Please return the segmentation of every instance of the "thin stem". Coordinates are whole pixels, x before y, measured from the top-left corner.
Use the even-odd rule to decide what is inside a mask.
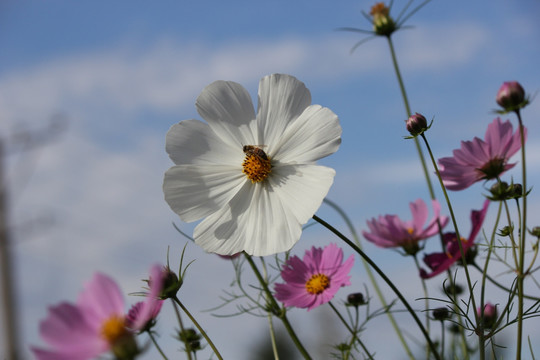
[[[272,350],[274,355],[274,360],[279,360],[279,356],[277,346],[274,328],[273,326],[272,315],[270,312],[267,312],[267,317],[269,325],[270,334]]]
[[[527,230],[526,224],[527,218],[527,186],[526,167],[525,144],[525,132],[519,109],[515,111],[518,119],[521,141],[521,152],[522,174],[522,186],[523,190],[522,197],[522,222],[520,232],[519,267],[517,283],[518,293],[518,311],[517,340],[516,359],[521,359],[522,348],[523,328],[524,294],[524,281],[525,273],[524,275],[525,259],[525,241]]]
[[[354,250],[376,271],[392,290],[401,301],[413,318],[417,324],[433,352],[433,354],[437,360],[440,360],[440,356],[435,345],[431,340],[425,328],[413,309],[401,293],[393,283],[375,263],[357,246],[339,231],[316,215],[313,215],[313,219],[325,227],[350,246]]]
[[[338,212],[347,225],[358,248],[362,249],[361,242],[352,222],[347,215],[337,204],[330,200],[325,198],[324,202]],[[415,358],[406,341],[392,313],[387,311],[386,314],[401,344],[410,360],[414,360]],[[388,308],[388,304],[368,263],[362,258],[362,263],[376,293],[379,300],[384,308]]]
[[[453,209],[446,188],[444,184],[434,157],[428,142],[424,134],[421,134],[422,139],[423,139],[429,154],[438,179],[446,201],[449,211],[450,215],[455,231],[458,245],[460,252],[464,270],[470,295],[473,309],[476,309],[476,303],[473,291],[472,281],[471,280],[466,261],[466,255],[463,246],[457,223]],[[477,312],[473,311],[475,315],[476,323],[479,324],[479,318]]]
[[[429,296],[425,280],[421,278],[421,282],[424,294],[425,310],[425,314],[426,330],[429,334],[430,332],[430,321],[429,312],[427,311],[429,308]],[[416,255],[413,258],[418,271],[419,271],[421,267],[417,258]],[[426,346],[426,360],[429,360],[430,352],[430,348]]]
[[[444,323],[445,322],[441,321],[441,355],[442,359],[440,360],[444,360],[445,348],[445,328]]]
[[[349,347],[346,353],[345,352],[344,360],[346,360],[349,358],[352,346],[357,340],[363,350],[367,355],[369,359],[373,359],[373,358],[364,344],[357,335],[358,327],[358,309],[359,308],[355,307],[356,316],[355,317],[355,323],[352,329],[337,309],[332,303],[333,302],[328,302],[329,305],[350,333],[351,333],[352,337]]]
[[[181,334],[185,333],[185,329],[180,313],[174,300],[174,299],[171,298],[172,304],[178,321],[180,328]],[[187,341],[182,340],[181,336],[180,339],[185,344],[185,348],[188,360],[192,360],[191,351],[190,347],[187,342]]]
[[[147,332],[152,342],[158,351],[161,355],[164,360],[168,360],[168,359],[158,344],[156,340],[151,331],[149,331]]]
[[[406,113],[407,119],[412,115],[407,94],[402,78],[394,48],[391,36],[387,36],[388,44],[390,49],[392,62],[398,82],[403,101],[405,106]],[[424,156],[418,139],[415,137],[414,139],[416,148],[418,153],[428,188],[431,199],[435,199],[435,195],[432,183],[429,174]]]
[[[275,331],[273,324],[272,314],[270,310],[267,310],[267,316],[269,327],[270,337],[272,349],[274,356],[274,360],[279,360],[279,356],[277,346]],[[266,284],[268,281],[268,274],[264,261],[263,262],[263,270],[265,282]]]
[[[223,360],[223,359],[220,353],[214,344],[200,325],[188,310],[182,303],[178,298],[176,295],[173,299],[190,319],[192,322],[197,328],[201,334],[205,339],[214,352],[218,358],[218,359]]]
[[[271,292],[266,281],[264,279],[258,269],[251,256],[246,253],[244,253],[246,259],[250,265],[265,293],[271,309],[281,309]],[[291,325],[286,315],[286,311],[284,308],[280,313],[275,315],[282,320],[283,324],[297,348],[305,359],[311,359],[311,357],[300,341],[294,330]]]

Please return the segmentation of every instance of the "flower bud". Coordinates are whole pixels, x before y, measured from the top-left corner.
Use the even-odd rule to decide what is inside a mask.
[[[415,114],[410,116],[406,122],[406,128],[409,132],[413,138],[419,135],[420,135],[429,128],[427,124],[427,122],[426,118],[422,115],[418,113]]]
[[[364,297],[362,293],[352,293],[347,296],[347,305],[349,306],[353,306],[358,307],[358,306],[366,304]]]
[[[501,228],[497,234],[502,237],[506,237],[511,235],[513,231],[513,226],[504,226],[502,229]]]
[[[164,267],[163,271],[165,272],[163,288],[159,297],[162,301],[163,300],[176,297],[176,295],[183,283],[183,280],[178,278],[176,274],[167,267]]]
[[[525,92],[521,85],[516,81],[509,81],[503,83],[498,92],[496,98],[496,102],[507,111],[512,111],[524,106],[526,101]]]
[[[184,343],[186,347],[186,352],[195,352],[202,349],[200,344],[201,336],[194,329],[190,328],[186,329],[178,332],[178,339]]]
[[[443,321],[448,319],[452,316],[446,307],[441,307],[433,310],[432,314],[435,320]]]
[[[378,35],[386,36],[390,36],[397,28],[397,27],[393,19],[389,16],[389,9],[384,3],[380,2],[372,6],[370,14],[373,18],[373,26],[374,32]]]
[[[523,188],[521,184],[512,184],[510,188],[511,193],[510,196],[515,199],[520,198],[523,196]]]
[[[140,351],[138,347],[135,339],[132,333],[126,332],[123,336],[115,341],[114,344],[111,344],[111,351],[114,355],[116,360],[132,360],[136,358],[140,353]]]
[[[463,287],[460,285],[456,283],[450,283],[445,286],[445,292],[450,295],[455,296],[461,295],[464,291]]]
[[[510,185],[504,181],[500,181],[493,184],[490,189],[491,196],[488,196],[489,199],[493,201],[502,201],[507,200],[511,198],[512,189],[512,185]]]
[[[497,320],[498,314],[497,307],[489,302],[485,304],[484,309],[483,317],[479,320],[482,321],[482,322],[484,329],[492,329],[495,325]],[[479,308],[478,307],[477,312],[478,316],[482,316],[481,309]]]
[[[532,228],[533,229],[529,231],[531,235],[535,236],[540,239],[540,226],[536,226]]]

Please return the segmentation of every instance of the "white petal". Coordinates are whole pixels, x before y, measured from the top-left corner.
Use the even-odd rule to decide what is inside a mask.
[[[337,115],[333,113],[330,109],[322,107],[318,105],[311,105],[296,119],[292,122],[276,145],[276,152],[273,157],[273,160],[285,163],[307,163],[312,162],[336,152],[341,142],[341,136],[342,130]]]
[[[185,120],[171,127],[166,136],[166,150],[173,162],[178,165],[185,164],[215,164],[236,166],[241,165],[245,156],[241,146],[232,147],[221,140],[212,130],[209,125],[198,120]]]
[[[300,237],[301,233],[301,226],[311,218],[322,202],[332,184],[335,173],[333,169],[314,165],[305,165],[300,167],[294,166],[282,166],[272,170],[272,174],[265,182],[254,184],[247,182],[227,206],[203,220],[195,229],[194,234],[195,241],[207,251],[225,255],[229,255],[243,251],[256,256],[264,256],[290,250]]]
[[[237,83],[226,81],[217,81],[205,87],[197,99],[196,106],[199,113],[208,123],[214,132],[225,142],[232,146],[255,145],[256,139],[252,129],[256,126],[255,114],[253,104],[249,94],[244,87]]]
[[[333,182],[335,172],[332,168],[316,165],[286,165],[273,168],[271,175],[268,179],[273,186],[274,190],[280,197],[284,207],[289,207],[299,223],[303,225],[313,216],[320,206],[324,198],[327,194]]]
[[[259,100],[257,116],[259,130],[258,139],[260,145],[271,145],[277,143],[285,130],[289,125],[291,121],[298,117],[311,103],[311,94],[304,84],[291,75],[274,74],[261,79],[259,86]],[[268,147],[269,155],[272,156],[274,150],[270,147]]]
[[[228,206],[203,220],[195,229],[194,234],[195,241],[207,251],[225,255],[229,255],[243,251],[255,256],[265,256],[289,250],[301,236],[301,227],[288,207],[284,207],[280,198],[275,192],[268,188],[268,183],[252,184],[248,182],[231,202]]]
[[[178,214],[183,221],[188,222],[198,220],[215,212],[224,207],[236,194],[242,186],[248,180],[242,172],[241,163],[237,168],[224,165],[179,165],[171,167],[165,174],[163,188],[165,199],[173,211]]]

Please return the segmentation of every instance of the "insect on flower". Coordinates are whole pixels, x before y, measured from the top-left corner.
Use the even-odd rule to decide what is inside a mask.
[[[262,147],[266,147],[266,145],[244,145],[243,148],[243,152],[248,156],[254,155],[267,161],[268,160],[268,156],[267,155],[262,148]]]

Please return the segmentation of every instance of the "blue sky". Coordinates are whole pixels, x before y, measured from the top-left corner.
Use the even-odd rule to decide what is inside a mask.
[[[172,221],[191,232],[192,224],[182,224],[163,200],[161,186],[163,173],[171,164],[164,151],[164,136],[169,127],[182,119],[199,118],[193,103],[203,87],[215,80],[232,80],[243,84],[255,97],[259,78],[278,71],[296,76],[311,90],[313,101],[338,113],[344,133],[341,149],[322,163],[336,168],[337,176],[329,197],[343,206],[361,231],[367,219],[388,212],[408,217],[408,203],[418,198],[429,199],[412,141],[403,139],[405,114],[384,39],[376,39],[361,46],[351,55],[348,51],[362,36],[334,30],[344,26],[370,29],[360,11],[368,11],[373,2],[363,1],[250,1],[149,2],[139,1],[3,1],[0,5],[0,135],[14,147],[13,132],[44,127],[56,113],[67,118],[67,128],[56,140],[38,150],[13,154],[8,158],[14,235],[22,345],[40,344],[37,325],[49,306],[63,300],[74,300],[83,283],[97,270],[107,273],[117,279],[126,293],[138,290],[151,264],[165,261],[167,246],[171,246],[171,263],[176,264],[185,240],[174,231]],[[437,157],[449,156],[459,141],[482,135],[494,116],[495,95],[502,81],[518,79],[530,94],[540,88],[538,1],[446,1],[434,0],[407,22],[415,28],[398,32],[393,38],[413,110],[436,120],[428,135]],[[194,313],[216,306],[222,289],[227,288],[233,276],[231,266],[191,245],[187,249],[188,258],[195,259],[182,293]],[[228,358],[249,359],[244,348],[267,333],[260,320],[246,317],[219,320],[205,312],[198,316]],[[539,178],[540,151],[538,114],[540,110],[537,100],[523,113],[529,129],[530,184]],[[416,279],[415,270],[399,255],[367,245],[370,254],[400,280]],[[467,232],[469,209],[482,206],[482,185],[452,195]],[[337,241],[315,226],[306,232],[292,252],[299,255],[312,245]],[[305,327],[318,322],[326,314],[320,310],[292,312]],[[356,266],[354,285],[363,288],[363,268]],[[342,225],[330,209],[322,207],[319,214]],[[168,338],[172,324],[163,323],[163,341],[174,349]],[[416,281],[406,291],[413,299],[420,284]],[[239,339],[230,339],[230,329],[238,329]],[[387,352],[393,349],[376,349],[383,359]],[[531,194],[533,208],[538,208],[535,193]],[[399,11],[405,2],[396,0],[395,9]]]

